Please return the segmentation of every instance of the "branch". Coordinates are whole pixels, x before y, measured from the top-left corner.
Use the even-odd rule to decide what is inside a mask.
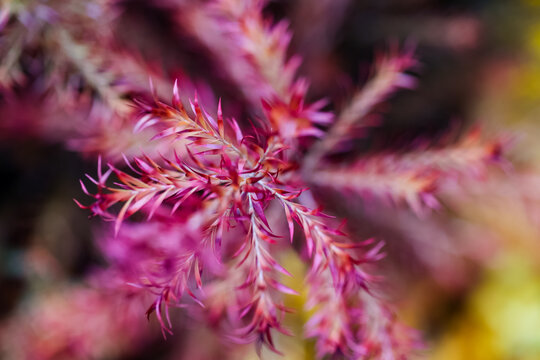
[[[457,143],[446,147],[431,149],[422,149],[403,154],[394,153],[368,156],[351,165],[338,167],[326,167],[318,171],[316,176],[309,178],[314,185],[332,188],[343,193],[350,191],[361,196],[375,196],[381,198],[387,197],[396,202],[405,201],[418,215],[425,208],[437,208],[439,205],[435,195],[441,184],[451,179],[470,175],[478,177],[486,173],[489,164],[500,163],[504,145],[502,140],[483,141],[477,132],[473,132]]]
[[[351,99],[350,103],[341,113],[324,138],[319,142],[314,145],[308,154],[305,161],[305,167],[306,171],[311,172],[325,155],[331,152],[340,142],[344,141],[348,134],[354,126],[358,126],[373,109],[379,103],[384,101],[394,92],[400,88],[410,88],[415,85],[415,81],[413,77],[405,73],[405,72],[417,63],[413,56],[413,52],[410,50],[397,55],[389,55],[381,58],[378,63],[373,78]]]

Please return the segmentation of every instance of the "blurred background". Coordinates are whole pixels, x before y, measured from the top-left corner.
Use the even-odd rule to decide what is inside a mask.
[[[466,181],[459,192],[449,189],[442,197],[444,208],[422,219],[407,209],[376,204],[342,209],[329,198],[326,205],[335,212],[348,216],[359,234],[386,240],[388,257],[381,262],[391,288],[389,292],[405,322],[421,331],[427,343],[417,356],[429,359],[540,359],[540,75],[540,0],[286,0],[270,2],[264,11],[275,19],[288,18],[293,35],[290,53],[303,57],[300,73],[311,80],[310,98],[328,97],[338,111],[369,76],[375,57],[396,45],[414,44],[420,64],[415,71],[418,81],[417,89],[398,92],[386,105],[381,125],[374,128],[369,138],[358,143],[360,148],[404,148],[416,139],[438,139],[476,127],[488,134],[509,134],[514,140],[507,156],[513,165],[510,175],[496,170],[487,182]],[[47,100],[51,90],[42,93],[44,79],[32,76],[34,68],[54,66],[38,40],[26,49],[19,61],[29,80],[8,86],[10,56],[18,43],[9,36],[0,37],[0,76],[3,80],[0,96],[0,338],[6,359],[77,359],[64,343],[68,332],[70,341],[89,341],[84,331],[77,340],[72,337],[86,325],[102,335],[92,340],[102,346],[81,359],[256,359],[255,351],[249,346],[224,350],[211,333],[179,315],[186,323],[175,327],[175,336],[164,341],[154,320],[146,321],[143,308],[132,309],[135,319],[123,319],[104,299],[86,294],[92,286],[86,275],[106,263],[96,245],[101,223],[73,204],[83,196],[78,180],[95,173],[96,160],[91,151],[83,152],[63,135],[75,120],[64,104]],[[224,77],[208,55],[174,15],[174,1],[157,2],[129,0],[118,2],[110,28],[95,31],[111,31],[118,42],[148,63],[164,82],[164,93],[169,94],[175,77],[188,77],[193,88],[209,89],[225,99],[225,109],[237,114],[245,114],[247,107],[230,81]],[[287,359],[312,359],[314,353],[312,340],[278,338]],[[301,278],[306,269],[293,253],[284,256],[283,264],[297,277],[287,285],[302,291]],[[300,332],[306,316],[301,310],[305,296],[287,299],[299,311],[287,320],[290,327]],[[79,1],[37,1],[61,12]],[[76,325],[60,329],[63,317],[76,318]],[[27,355],[24,348],[38,346],[41,355]],[[28,5],[29,1],[11,1],[11,9]],[[122,331],[126,326],[143,328],[138,332]],[[43,338],[42,329],[57,329]],[[149,86],[145,75],[139,87]],[[264,358],[280,358],[264,351]]]

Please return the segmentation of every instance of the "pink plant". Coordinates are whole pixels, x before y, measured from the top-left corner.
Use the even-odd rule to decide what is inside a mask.
[[[437,191],[442,183],[469,175],[482,175],[489,163],[500,161],[503,141],[485,141],[476,133],[448,145],[418,147],[404,153],[390,152],[365,154],[358,159],[330,160],[347,152],[359,131],[374,125],[369,116],[398,89],[415,87],[416,78],[410,73],[418,63],[410,46],[377,58],[372,76],[341,111],[331,111],[327,100],[308,101],[309,83],[298,72],[300,57],[287,54],[292,35],[285,20],[276,23],[264,14],[265,0],[158,1],[158,5],[171,11],[175,25],[202,45],[216,65],[218,73],[236,87],[247,110],[237,120],[223,114],[221,99],[214,110],[205,110],[196,94],[187,105],[176,82],[170,104],[162,101],[168,75],[153,71],[148,62],[123,49],[111,32],[116,14],[116,1],[36,1],[25,7],[11,0],[0,8],[0,27],[4,40],[0,47],[0,84],[7,100],[3,104],[8,114],[26,113],[31,120],[24,128],[45,137],[56,136],[74,150],[99,157],[97,177],[87,176],[97,189],[93,191],[81,180],[83,192],[94,199],[90,205],[77,205],[115,224],[99,245],[112,266],[107,278],[96,278],[103,288],[128,285],[155,296],[146,315],[155,312],[164,334],[173,332],[169,306],[204,308],[205,319],[227,340],[266,346],[277,353],[273,333],[292,334],[284,325],[284,295],[296,295],[296,291],[284,285],[283,277],[291,274],[277,261],[284,248],[295,248],[310,268],[306,280],[311,318],[305,325],[305,338],[315,338],[318,357],[340,355],[349,359],[404,359],[420,345],[416,332],[401,324],[379,288],[381,278],[375,275],[377,262],[383,257],[381,240],[354,238],[322,210],[321,190],[330,188],[342,195],[351,193],[404,203],[418,214],[438,208]],[[44,54],[43,64],[53,63],[52,70],[28,74],[40,85],[36,96],[45,98],[37,115],[31,110],[20,110],[28,99],[18,99],[13,89],[28,81],[20,66],[32,58],[34,47]],[[153,81],[149,92],[141,80],[151,73]],[[100,304],[94,308],[102,316],[110,310]],[[81,306],[75,303],[67,309],[76,313]]]
[[[266,344],[275,351],[271,330],[289,333],[280,325],[285,309],[280,294],[295,294],[293,290],[280,283],[279,274],[289,274],[273,257],[283,239],[272,232],[266,214],[272,201],[281,204],[292,242],[296,222],[303,235],[307,256],[312,260],[308,280],[310,295],[309,306],[317,309],[311,321],[306,324],[306,336],[317,337],[319,355],[340,353],[350,358],[375,356],[385,359],[404,357],[415,345],[414,336],[398,324],[381,297],[375,294],[373,286],[375,279],[368,270],[368,265],[380,259],[382,243],[352,241],[319,210],[303,203],[301,194],[311,182],[302,173],[301,163],[295,163],[282,135],[263,123],[246,135],[234,119],[223,118],[220,105],[214,118],[194,100],[189,112],[179,100],[179,90],[175,84],[172,106],[157,100],[153,105],[139,102],[140,116],[137,129],[156,127],[156,139],[169,137],[186,142],[185,153],[171,159],[166,157],[155,160],[143,155],[126,161],[131,170],[129,174],[110,164],[105,172],[100,169],[97,180],[91,179],[98,187],[94,203],[88,206],[94,213],[115,222],[115,233],[122,233],[121,224],[131,215],[141,212],[152,218],[158,209],[168,209],[171,214],[183,208],[182,219],[165,217],[158,221],[189,223],[189,231],[157,232],[175,247],[186,242],[186,236],[191,238],[185,250],[162,249],[158,258],[173,256],[176,260],[158,266],[165,274],[165,283],[143,280],[149,285],[161,288],[154,306],[163,327],[169,328],[162,319],[162,306],[177,305],[185,291],[204,306],[212,306],[215,302],[198,299],[191,288],[204,289],[206,281],[210,283],[225,281],[232,291],[223,320],[235,325],[228,337]],[[401,198],[404,190],[412,205],[421,206],[411,199],[424,198],[431,188],[407,182],[403,174],[416,170],[418,178],[431,177],[431,173],[469,166],[479,166],[493,157],[494,149],[466,141],[451,149],[379,160],[378,164],[403,181],[397,184],[388,183],[386,191]],[[371,168],[358,166],[352,176],[358,176],[361,186],[379,191],[380,179],[369,184],[373,176]],[[202,280],[202,268],[215,261],[203,253],[209,249],[226,269],[206,274],[207,281]],[[226,237],[231,228],[245,229],[241,239]],[[319,165],[312,173],[322,175],[333,170]],[[144,269],[139,279],[149,279],[154,273]],[[108,185],[108,178],[114,174],[118,180],[114,185]],[[134,266],[142,264],[137,256],[130,256]],[[463,152],[471,156],[453,156],[453,151]],[[116,204],[120,204],[118,212],[110,212]],[[235,251],[225,251],[224,247],[236,247]],[[143,256],[153,257],[152,252],[146,251]],[[223,304],[216,314],[224,314]],[[426,200],[430,206],[435,200]]]
[[[140,315],[142,304],[140,300],[134,293],[133,289],[122,292],[118,288],[112,291],[81,286],[60,287],[56,292],[43,293],[22,306],[14,317],[0,327],[0,353],[3,359],[16,360],[91,359],[110,358],[133,353],[150,338],[148,326]]]

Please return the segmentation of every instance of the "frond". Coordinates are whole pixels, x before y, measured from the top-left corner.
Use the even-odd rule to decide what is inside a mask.
[[[473,132],[455,144],[447,147],[417,150],[402,154],[393,153],[372,155],[361,159],[351,166],[332,167],[322,168],[313,179],[313,184],[320,186],[333,188],[343,193],[352,192],[365,197],[373,196],[382,199],[390,199],[396,203],[406,202],[415,212],[421,213],[424,208],[438,208],[438,202],[436,196],[438,187],[445,182],[467,176],[478,177],[485,174],[490,164],[496,164],[500,162],[504,144],[503,140],[487,141],[482,140],[477,133]]]
[[[179,306],[184,294],[188,294],[193,301],[201,303],[195,291],[203,286],[201,278],[204,270],[209,269],[216,269],[214,256],[206,242],[211,240],[204,230],[211,227],[210,223],[202,224],[198,223],[197,219],[202,216],[209,222],[222,216],[227,216],[215,206],[209,206],[194,213],[185,222],[175,221],[163,214],[157,219],[141,223],[133,223],[125,224],[117,235],[108,235],[100,241],[101,249],[110,262],[111,269],[117,272],[116,276],[121,278],[133,287],[139,289],[146,289],[155,299],[147,311],[147,316],[154,312],[162,328],[163,334],[172,333],[172,324],[170,320],[169,307]],[[216,274],[211,270],[208,277]]]
[[[133,354],[152,337],[145,320],[141,315],[140,298],[126,295],[117,289],[113,291],[93,288],[89,286],[63,284],[52,291],[42,292],[20,307],[9,321],[4,321],[0,329],[2,340],[0,347],[3,359],[11,360],[30,359],[58,359],[64,357],[85,359],[92,358],[111,358]]]
[[[297,79],[296,71],[300,63],[298,56],[288,58],[287,52],[292,34],[287,29],[287,23],[283,21],[273,25],[270,19],[263,18],[262,11],[265,1],[214,0],[201,7],[182,7],[178,12],[183,24],[187,24],[188,30],[218,58],[231,78],[236,82],[255,109],[259,109],[263,100],[268,122],[274,131],[278,132],[286,142],[297,146],[296,137],[319,136],[323,134],[314,124],[327,124],[334,118],[331,114],[320,111],[326,103],[320,102],[310,105],[304,105],[307,88],[307,82],[303,79]],[[216,30],[212,36],[208,36],[208,26]]]
[[[347,107],[345,107],[337,117],[334,124],[320,142],[314,145],[307,156],[306,163],[306,168],[310,168],[316,165],[320,159],[334,150],[341,143],[350,139],[350,133],[359,126],[366,125],[365,120],[367,115],[375,109],[376,105],[386,100],[392,93],[401,88],[412,88],[416,83],[415,78],[411,75],[407,74],[406,71],[411,69],[416,63],[412,50],[409,49],[395,54],[391,53],[380,57],[375,67],[374,74],[370,80],[354,95]]]
[[[233,331],[233,339],[242,342],[251,342],[256,341],[260,344],[266,344],[273,352],[278,352],[273,341],[272,330],[276,330],[286,334],[291,334],[282,326],[283,314],[287,309],[278,301],[276,292],[288,294],[296,294],[296,292],[279,282],[278,273],[289,275],[287,271],[278,264],[269,251],[268,246],[275,243],[276,236],[272,234],[262,209],[264,197],[260,199],[253,195],[248,195],[249,228],[245,241],[234,255],[239,260],[235,266],[244,275],[240,283],[235,285],[239,292],[246,291],[245,300],[239,299],[238,319],[247,318],[247,325]]]
[[[392,312],[381,299],[369,292],[363,291],[335,292],[331,283],[331,278],[328,272],[315,277],[308,278],[310,290],[307,306],[315,312],[305,326],[305,333],[307,337],[315,338],[318,358],[340,355],[346,358],[357,358],[398,359],[405,358],[415,350],[419,348],[418,334],[411,329],[398,322]]]
[[[305,206],[292,201],[294,197],[278,190],[274,190],[277,198],[283,204],[289,221],[295,220],[303,230],[309,255],[312,257],[312,265],[307,279],[310,286],[309,300],[307,304],[308,310],[316,309],[311,318],[305,325],[307,337],[316,337],[318,356],[342,354],[348,358],[383,356],[408,354],[413,346],[407,329],[405,336],[396,329],[406,328],[395,321],[394,316],[384,303],[373,294],[371,288],[376,279],[365,270],[366,264],[375,262],[384,256],[380,251],[383,244],[379,242],[367,251],[363,252],[359,250],[374,243],[372,239],[359,243],[353,243],[346,238],[344,233],[328,226],[322,214]]]

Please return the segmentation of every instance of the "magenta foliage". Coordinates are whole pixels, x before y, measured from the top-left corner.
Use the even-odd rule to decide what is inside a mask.
[[[148,326],[140,315],[144,309],[138,297],[131,296],[133,292],[125,289],[101,289],[71,285],[58,288],[55,292],[44,292],[27,303],[7,322],[0,327],[0,351],[3,355],[3,359],[22,360],[88,359],[111,358],[134,353],[151,338]],[[112,274],[102,274],[107,276]]]
[[[261,89],[271,89],[266,95],[258,95],[265,117],[254,122],[248,132],[233,119],[224,117],[219,103],[215,115],[207,112],[194,97],[187,109],[180,99],[180,90],[175,83],[171,105],[154,98],[153,103],[137,101],[139,117],[134,131],[154,131],[153,141],[168,141],[175,150],[160,156],[139,155],[125,161],[130,170],[124,171],[112,163],[92,181],[98,189],[92,196],[96,201],[87,207],[95,214],[114,221],[115,237],[105,249],[106,253],[121,252],[112,264],[119,262],[135,275],[134,284],[148,288],[158,296],[152,307],[166,332],[171,328],[167,307],[190,303],[181,297],[186,293],[206,309],[212,322],[227,330],[225,337],[238,342],[257,342],[277,352],[272,335],[273,330],[289,334],[283,323],[283,315],[289,310],[283,304],[282,294],[297,293],[280,282],[280,276],[289,274],[276,260],[276,255],[287,242],[271,228],[268,215],[272,204],[280,204],[292,243],[295,224],[299,227],[311,266],[307,279],[309,294],[308,306],[316,311],[306,326],[306,337],[316,337],[319,356],[341,353],[348,358],[373,357],[388,359],[405,357],[417,344],[415,334],[397,321],[390,308],[374,289],[375,278],[368,268],[382,257],[382,243],[371,240],[355,242],[333,225],[333,221],[318,209],[305,203],[300,196],[311,185],[331,186],[343,191],[350,190],[403,199],[415,210],[438,206],[434,194],[437,179],[469,171],[491,161],[500,151],[500,145],[468,140],[446,149],[413,152],[403,155],[373,156],[362,159],[346,170],[335,169],[325,158],[350,138],[350,131],[362,122],[373,108],[398,88],[411,87],[415,80],[404,72],[416,63],[410,51],[382,58],[371,81],[356,95],[326,133],[323,126],[331,126],[334,115],[321,111],[325,102],[304,105],[307,84],[286,75],[288,83],[282,87],[272,87],[278,79],[261,67],[268,60],[277,61],[287,74],[294,68],[283,56],[289,35],[283,26],[270,27],[262,23],[260,4],[243,12],[228,14],[227,1],[217,1],[209,7],[193,7],[189,10],[220,24],[225,22],[231,32],[219,35],[243,52],[254,52],[246,64]],[[266,36],[272,44],[281,35],[276,54],[270,55],[249,41]],[[143,222],[123,230],[122,223],[137,212],[146,216]],[[215,44],[212,38],[203,37],[202,41],[217,52],[223,44]],[[218,300],[212,297],[222,295],[227,292],[227,300]],[[318,137],[323,139],[310,148],[308,144]],[[114,175],[116,182],[107,181]]]
[[[206,249],[216,254],[217,261],[230,268],[220,277],[219,271],[206,275],[209,282],[226,281],[234,291],[227,313],[232,314],[237,326],[228,336],[234,339],[253,341],[257,339],[275,350],[271,330],[287,333],[280,322],[286,310],[278,293],[295,294],[293,290],[280,283],[279,274],[289,274],[273,257],[275,244],[284,240],[272,232],[266,214],[271,201],[277,201],[284,209],[292,241],[295,221],[302,230],[308,255],[313,260],[308,280],[311,288],[310,305],[322,308],[341,312],[347,323],[321,309],[307,325],[307,336],[317,336],[321,355],[340,351],[346,354],[375,354],[382,351],[401,351],[402,344],[393,338],[383,344],[373,345],[379,335],[372,335],[374,324],[365,319],[374,316],[379,321],[386,321],[384,332],[394,321],[385,305],[369,291],[373,278],[363,267],[381,258],[381,242],[369,248],[372,241],[352,243],[343,232],[331,226],[327,216],[298,202],[304,186],[293,163],[287,160],[287,148],[276,134],[257,128],[252,135],[244,135],[235,120],[224,120],[219,107],[215,119],[193,100],[190,114],[178,99],[178,90],[175,85],[173,107],[157,101],[153,106],[140,102],[141,117],[137,128],[151,127],[161,123],[167,124],[167,129],[156,128],[156,139],[171,137],[186,144],[185,152],[171,159],[164,157],[156,161],[146,156],[133,158],[129,164],[131,175],[110,164],[106,172],[100,172],[94,182],[98,187],[94,203],[88,207],[96,214],[115,220],[116,239],[109,242],[106,253],[120,253],[121,263],[134,269],[140,285],[158,290],[154,307],[163,326],[169,328],[162,319],[162,305],[177,305],[185,291],[200,302],[189,288],[190,281],[204,290],[201,271],[216,260],[202,254]],[[183,209],[182,219],[159,216],[148,222],[121,229],[122,221],[137,212],[143,212],[149,220],[158,209],[174,214],[179,208]],[[230,253],[223,251],[224,233],[232,227],[246,229],[242,240],[226,239],[238,249]],[[113,172],[118,180],[114,185],[106,185]],[[109,210],[119,202],[122,206],[115,215]],[[158,233],[150,241],[150,232]],[[148,269],[144,265],[148,260],[152,266]],[[392,332],[382,334],[391,338]],[[349,312],[361,314],[351,317]],[[394,350],[385,349],[386,343]],[[231,275],[232,271],[242,275]]]
[[[289,334],[282,321],[286,312],[283,296],[297,293],[282,283],[289,272],[277,261],[284,248],[296,248],[310,266],[305,285],[309,288],[308,305],[314,312],[305,327],[305,336],[315,338],[319,358],[336,354],[351,358],[402,359],[416,347],[416,333],[400,324],[375,285],[381,280],[373,275],[376,262],[382,258],[383,243],[372,239],[359,241],[340,229],[335,220],[321,211],[317,199],[321,188],[403,202],[418,213],[438,207],[437,190],[441,183],[467,174],[482,174],[487,164],[500,160],[502,145],[500,141],[483,141],[476,133],[447,146],[418,147],[404,153],[367,154],[361,158],[334,163],[330,155],[343,154],[358,131],[372,125],[370,115],[398,89],[412,89],[417,81],[410,72],[417,63],[411,47],[378,57],[372,76],[343,109],[336,113],[329,111],[327,100],[308,101],[309,82],[298,74],[300,59],[287,53],[292,35],[285,21],[275,22],[264,15],[265,0],[160,1],[183,30],[207,50],[217,66],[217,72],[236,87],[249,114],[236,120],[223,114],[220,100],[216,109],[207,112],[196,95],[184,103],[177,82],[172,88],[172,102],[161,101],[169,82],[145,61],[123,49],[109,32],[116,14],[116,1],[93,1],[91,8],[76,0],[37,2],[26,7],[0,6],[0,28],[8,46],[0,47],[6,61],[0,61],[0,85],[5,89],[25,84],[26,78],[19,66],[32,58],[35,47],[44,55],[44,64],[53,64],[51,73],[35,74],[43,88],[42,115],[25,127],[31,132],[59,135],[74,149],[83,153],[99,155],[97,178],[87,176],[97,191],[90,190],[88,181],[81,183],[84,193],[93,198],[91,205],[78,205],[115,224],[100,245],[111,264],[111,275],[138,289],[144,289],[155,297],[147,315],[155,312],[164,332],[172,332],[168,306],[202,306],[210,323],[223,331],[224,338],[239,342],[253,342],[277,351],[273,337],[275,331]],[[4,106],[16,114],[21,104],[12,93]],[[140,84],[152,72],[150,91]],[[289,236],[282,236],[282,228],[288,228]]]

